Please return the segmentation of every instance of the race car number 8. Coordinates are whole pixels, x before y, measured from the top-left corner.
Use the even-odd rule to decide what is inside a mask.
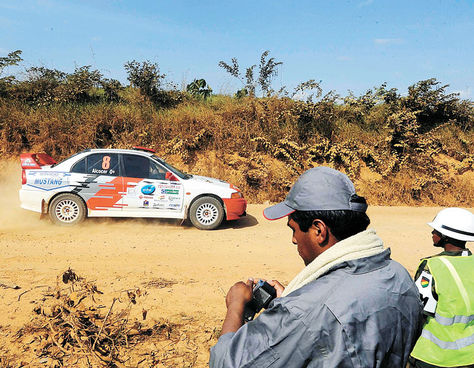
[[[110,168],[110,163],[111,157],[109,156],[104,156],[102,162],[102,169],[107,170]]]

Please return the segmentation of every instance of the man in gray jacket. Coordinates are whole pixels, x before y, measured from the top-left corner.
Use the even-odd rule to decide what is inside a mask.
[[[366,214],[367,205],[364,198],[357,196],[352,182],[341,172],[325,167],[318,167],[306,171],[295,184],[284,201],[265,210],[263,215],[271,221],[288,216],[288,225],[293,232],[292,240],[306,266],[285,288],[277,281],[268,281],[277,289],[277,297],[264,312],[253,321],[243,324],[244,305],[252,299],[252,281],[240,282],[231,287],[226,297],[227,311],[218,343],[211,349],[210,367],[292,367],[405,367],[410,352],[418,336],[422,308],[418,292],[407,271],[398,263],[390,259],[390,249],[384,249],[382,241],[372,229],[366,230],[370,222]]]

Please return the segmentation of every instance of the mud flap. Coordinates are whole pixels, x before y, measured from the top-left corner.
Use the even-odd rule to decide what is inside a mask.
[[[47,215],[47,207],[46,203],[44,199],[42,199],[41,202],[41,207],[40,220],[44,219]]]

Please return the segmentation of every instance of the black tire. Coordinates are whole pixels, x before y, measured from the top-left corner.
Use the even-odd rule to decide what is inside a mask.
[[[72,226],[81,223],[85,219],[86,215],[86,207],[84,203],[80,197],[73,194],[66,193],[59,195],[53,199],[49,206],[49,215],[53,223],[64,226]]]
[[[218,199],[211,197],[201,197],[194,202],[191,206],[189,212],[189,217],[193,225],[197,228],[201,230],[211,230],[215,229],[220,226],[223,220],[224,216],[224,209],[221,203]]]

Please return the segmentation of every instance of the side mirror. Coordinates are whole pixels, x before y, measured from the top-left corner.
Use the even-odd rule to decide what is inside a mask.
[[[165,176],[165,180],[174,181],[178,181],[178,180],[175,175],[171,172],[167,171],[169,172],[166,172]]]

